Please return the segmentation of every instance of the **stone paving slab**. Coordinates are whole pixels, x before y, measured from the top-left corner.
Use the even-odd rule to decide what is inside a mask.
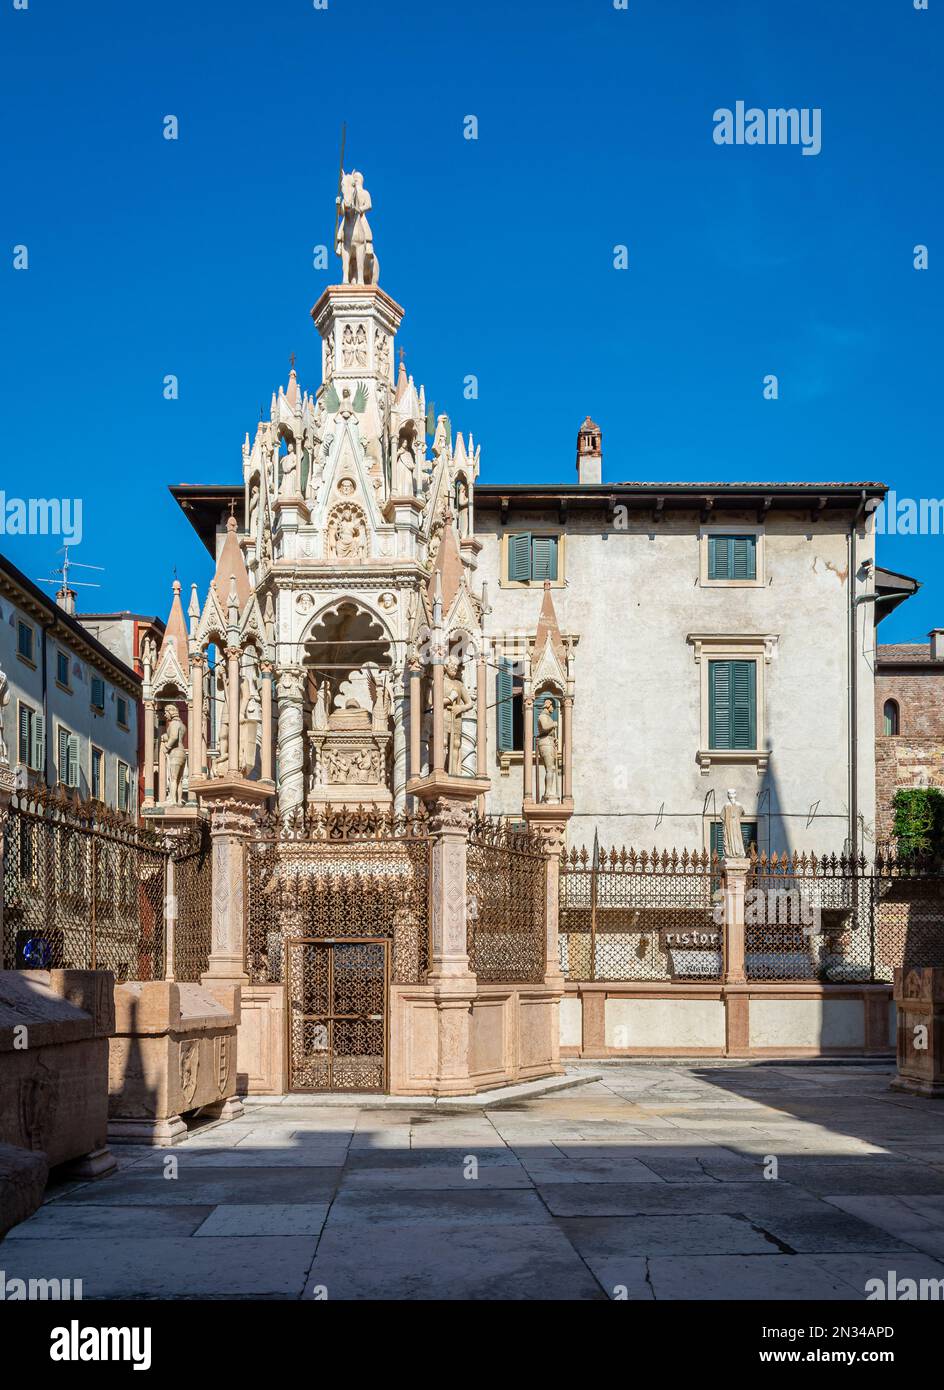
[[[315,1237],[240,1238],[91,1238],[81,1242],[65,1239],[22,1240],[8,1237],[2,1247],[6,1278],[82,1277],[84,1300],[113,1299],[226,1299],[236,1290],[243,1296],[299,1298],[316,1251]]]
[[[308,1291],[323,1285],[329,1299],[374,1300],[545,1300],[564,1301],[603,1300],[606,1296],[564,1234],[550,1222],[533,1225],[524,1221],[513,1225],[442,1221],[387,1224],[374,1228],[370,1235],[369,1258],[365,1259],[363,1233],[356,1226],[336,1221],[332,1211],[311,1270]]]
[[[87,1298],[299,1299],[323,1284],[330,1298],[374,1299],[631,1300],[710,1298],[852,1300],[864,1298],[868,1278],[944,1279],[944,1107],[888,1091],[889,1066],[716,1065],[669,1060],[606,1064],[585,1087],[458,1108],[343,1098],[329,1106],[307,1097],[259,1099],[236,1122],[196,1130],[172,1150],[120,1145],[118,1173],[99,1183],[53,1182],[42,1210],[10,1234],[0,1248],[0,1265],[10,1277],[82,1277]],[[778,1177],[767,1181],[764,1159],[778,1159]]]

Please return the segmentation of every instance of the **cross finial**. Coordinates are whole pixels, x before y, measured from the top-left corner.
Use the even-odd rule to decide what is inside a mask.
[[[296,355],[294,351],[290,353],[290,360],[291,370],[294,371],[295,367]]]
[[[404,362],[405,356],[405,349],[402,345],[399,349],[399,355],[401,366]]]
[[[234,497],[231,497],[229,501],[229,511],[230,517],[233,517],[235,513],[236,501]]]

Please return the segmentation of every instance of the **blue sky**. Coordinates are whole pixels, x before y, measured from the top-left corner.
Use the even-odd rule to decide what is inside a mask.
[[[106,566],[101,589],[84,591],[79,606],[166,613],[174,566],[185,585],[209,579],[210,560],[167,492],[167,483],[237,480],[241,443],[296,354],[301,383],[315,386],[320,354],[308,310],[339,271],[312,269],[312,247],[331,240],[340,125],[348,122],[348,163],[365,171],[383,285],[408,311],[398,340],[431,399],[482,444],[483,481],[572,480],[576,427],[588,412],[603,426],[606,480],[883,480],[905,497],[942,496],[940,71],[943,3],[916,12],[912,0],[630,0],[624,12],[607,0],[446,4],[386,0],[266,0],[32,1],[20,12],[8,0],[0,19],[4,260],[0,354],[3,456],[0,486],[9,495],[82,496],[85,538],[72,558]],[[720,147],[713,142],[713,111],[736,103],[822,109],[822,152],[805,158],[798,147]],[[884,538],[879,562],[923,579],[924,589],[882,625],[883,640],[918,638],[944,619],[939,536]],[[0,548],[33,577],[51,572],[56,539],[0,537]],[[29,246],[29,271],[11,270],[13,246]],[[930,269],[914,270],[912,247],[929,245]],[[766,374],[779,376],[780,400],[763,400]],[[179,377],[179,400],[162,399],[165,374]],[[162,138],[165,115],[178,116],[180,139]],[[629,247],[629,269],[613,269],[614,245]],[[479,377],[479,400],[462,399],[467,374]],[[463,119],[478,117],[479,140],[463,139]]]

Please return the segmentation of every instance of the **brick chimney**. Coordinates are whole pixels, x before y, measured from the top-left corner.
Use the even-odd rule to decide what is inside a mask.
[[[578,431],[577,452],[577,463],[578,483],[582,485],[600,484],[602,480],[602,431],[588,415]]]
[[[76,591],[64,585],[57,592],[55,596],[57,605],[70,615],[75,617],[76,609]]]
[[[944,662],[944,628],[936,628],[929,631],[930,654],[931,660],[937,662]]]

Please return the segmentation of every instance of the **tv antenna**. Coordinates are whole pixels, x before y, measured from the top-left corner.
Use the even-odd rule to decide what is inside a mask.
[[[63,561],[61,566],[53,570],[53,577],[40,578],[36,582],[57,585],[61,591],[67,591],[76,587],[101,587],[96,581],[70,581],[69,573],[72,568],[82,568],[104,572],[105,567],[72,561],[69,557],[69,545],[64,545],[58,553],[63,554]]]

